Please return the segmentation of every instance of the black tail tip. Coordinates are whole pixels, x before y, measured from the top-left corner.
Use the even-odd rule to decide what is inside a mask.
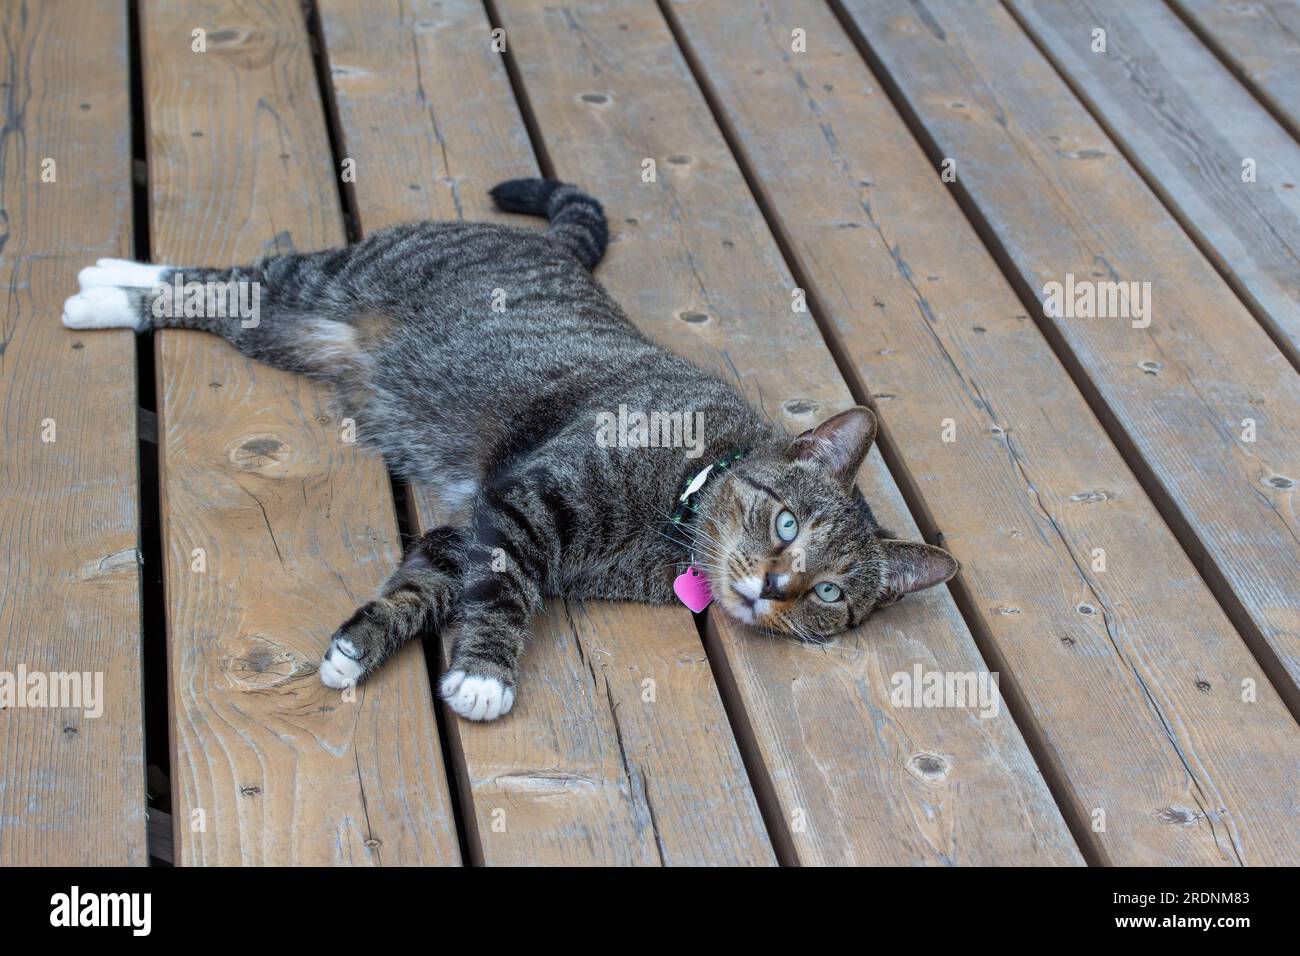
[[[497,207],[501,211],[543,216],[548,215],[548,202],[552,194],[565,184],[557,180],[538,178],[526,178],[505,181],[494,186],[489,192]]]
[[[551,179],[534,178],[506,181],[492,188],[489,192],[499,210],[545,217],[551,224],[546,233],[576,256],[588,270],[593,269],[603,256],[608,244],[608,227],[604,212],[599,202],[576,187]]]

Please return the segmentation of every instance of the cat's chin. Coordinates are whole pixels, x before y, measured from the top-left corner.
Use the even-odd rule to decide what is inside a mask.
[[[718,601],[726,615],[735,622],[753,628],[765,628],[764,620],[766,616],[768,601],[760,600],[750,603],[741,602],[733,599],[722,598]]]
[[[806,643],[820,646],[825,644],[830,635],[814,637],[792,632],[784,626],[769,617],[771,601],[760,599],[750,603],[718,597],[717,604],[730,620],[760,633],[785,638],[800,643]]]

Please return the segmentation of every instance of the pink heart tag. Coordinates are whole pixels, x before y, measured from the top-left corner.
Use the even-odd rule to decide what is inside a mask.
[[[676,577],[673,585],[675,593],[685,606],[697,613],[704,610],[713,600],[713,595],[706,575],[696,567],[692,566]]]

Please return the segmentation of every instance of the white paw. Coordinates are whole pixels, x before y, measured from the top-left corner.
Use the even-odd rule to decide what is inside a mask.
[[[120,288],[104,286],[91,288],[67,299],[64,306],[62,321],[65,326],[74,329],[129,328],[136,329],[142,325],[141,316],[133,306],[127,292]]]
[[[339,689],[350,686],[355,686],[362,673],[362,666],[354,658],[356,651],[352,642],[342,638],[335,638],[320,665],[319,672],[322,682],[329,687]]]
[[[106,286],[121,287],[150,288],[160,283],[163,273],[170,267],[127,260],[104,258],[97,261],[96,265],[82,269],[78,277],[81,289]]]
[[[459,669],[445,674],[440,683],[440,695],[457,714],[469,720],[486,721],[498,718],[511,710],[515,698],[514,691],[495,678],[469,675]]]

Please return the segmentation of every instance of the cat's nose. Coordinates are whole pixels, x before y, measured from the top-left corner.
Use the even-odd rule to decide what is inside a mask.
[[[760,598],[767,599],[783,599],[786,595],[786,589],[789,582],[789,575],[770,572],[765,574]]]

